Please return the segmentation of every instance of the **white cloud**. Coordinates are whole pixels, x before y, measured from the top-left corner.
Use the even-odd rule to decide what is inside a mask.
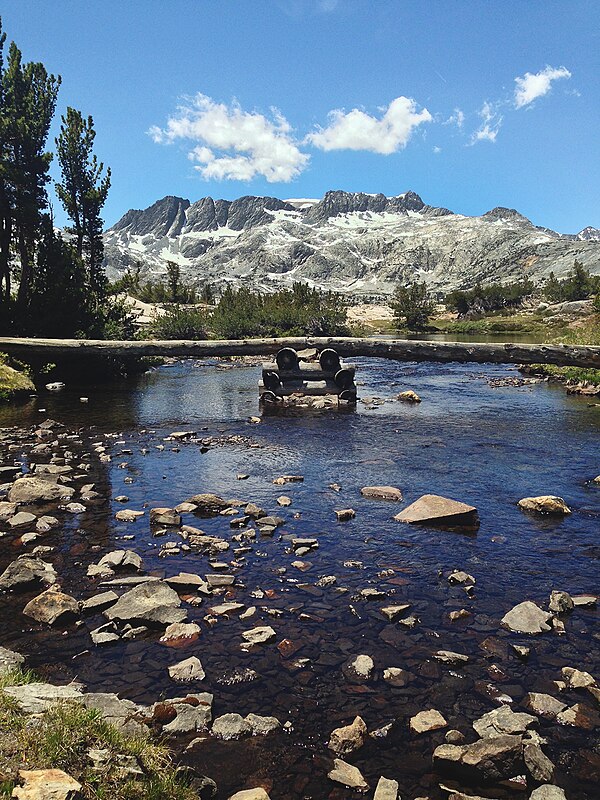
[[[442,152],[442,148],[438,146],[434,146],[433,149],[434,154],[438,154]]]
[[[426,108],[418,113],[414,99],[401,96],[391,102],[380,119],[356,108],[347,113],[342,110],[334,110],[329,113],[329,125],[308,135],[305,140],[325,151],[342,149],[370,151],[381,154],[391,154],[405,147],[414,129],[423,123],[432,121],[432,116]]]
[[[495,143],[497,135],[502,123],[503,118],[492,104],[486,101],[478,113],[482,120],[480,127],[471,134],[470,144],[474,144],[481,141],[488,141]]]
[[[563,66],[556,68],[548,66],[539,72],[534,74],[526,72],[524,76],[515,78],[516,86],[514,96],[514,102],[517,109],[528,105],[536,99],[545,95],[549,92],[553,81],[564,78],[571,78],[571,72]]]
[[[465,119],[465,115],[463,111],[459,108],[455,108],[453,114],[449,117],[442,123],[445,125],[456,125],[460,129],[462,129]]]
[[[227,179],[247,181],[261,175],[269,182],[288,182],[299,175],[308,164],[310,156],[300,150],[287,120],[275,109],[271,110],[271,119],[257,112],[245,112],[235,100],[229,105],[216,102],[206,95],[199,93],[178,108],[177,113],[168,119],[165,129],[153,125],[148,132],[155,142],[167,144],[180,140],[197,143],[188,153],[188,157],[199,165],[195,167],[205,179]]]

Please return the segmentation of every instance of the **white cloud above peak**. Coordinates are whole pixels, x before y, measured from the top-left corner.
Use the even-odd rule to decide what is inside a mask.
[[[534,74],[527,72],[522,76],[514,78],[516,85],[514,95],[514,104],[517,109],[527,106],[538,98],[544,96],[550,91],[553,81],[560,79],[566,79],[571,78],[571,73],[567,68],[563,66],[556,68],[548,66],[539,72]]]
[[[329,113],[329,124],[307,135],[306,141],[323,151],[338,150],[359,150],[388,155],[404,148],[408,142],[415,128],[424,123],[431,122],[433,118],[427,109],[418,112],[414,99],[401,96],[392,100],[380,119],[354,107],[349,113],[342,110],[334,110]]]
[[[262,176],[269,182],[289,182],[299,175],[308,164],[310,156],[300,150],[293,136],[291,126],[279,111],[271,109],[272,119],[257,112],[245,112],[236,100],[230,104],[218,103],[201,92],[178,107],[177,113],[168,119],[165,127],[152,126],[148,132],[156,143],[169,144],[179,140],[187,141],[191,146],[187,156],[196,164],[195,168],[205,179],[249,181],[258,176]]]
[[[481,141],[488,141],[495,143],[499,131],[502,124],[503,118],[498,112],[497,107],[485,100],[481,109],[478,113],[482,120],[480,127],[472,133],[469,144],[474,144]]]

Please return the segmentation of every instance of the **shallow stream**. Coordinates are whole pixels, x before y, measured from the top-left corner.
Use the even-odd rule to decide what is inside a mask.
[[[500,618],[525,598],[545,605],[552,588],[579,594],[600,594],[600,487],[589,482],[600,472],[600,406],[547,384],[507,386],[502,379],[519,377],[515,368],[473,365],[407,364],[357,358],[359,397],[385,399],[382,405],[360,402],[355,412],[291,412],[248,421],[257,412],[258,368],[186,361],[111,386],[68,386],[61,394],[43,393],[24,407],[0,409],[0,427],[30,427],[48,416],[82,433],[85,443],[103,442],[113,460],[95,467],[96,489],[106,497],[50,535],[58,551],[52,559],[66,591],[81,599],[98,592],[97,583],[85,576],[87,566],[111,550],[125,546],[141,554],[148,574],[209,573],[208,557],[190,552],[159,558],[166,540],[180,541],[176,533],[155,539],[149,527],[148,512],[134,523],[116,522],[113,514],[124,506],[113,498],[128,495],[127,508],[171,507],[202,491],[252,502],[286,519],[274,536],[253,541],[227,597],[259,609],[249,621],[220,618],[213,627],[204,622],[211,600],[189,609],[189,619],[201,624],[202,636],[182,650],[159,644],[157,634],[94,649],[88,631],[103,623],[101,615],[85,619],[84,626],[52,629],[29,623],[18,612],[35,593],[1,598],[0,643],[26,654],[29,665],[55,683],[77,678],[94,691],[113,691],[143,704],[182,693],[169,678],[166,667],[190,655],[200,656],[207,678],[193,690],[214,692],[213,715],[229,712],[268,714],[291,723],[290,732],[232,742],[205,740],[183,758],[217,781],[220,798],[257,783],[270,787],[272,800],[348,798],[354,795],[326,778],[332,762],[325,745],[331,730],[362,715],[370,731],[395,722],[387,736],[374,738],[350,757],[373,789],[380,775],[399,780],[402,800],[446,798],[431,767],[431,753],[444,739],[445,730],[416,737],[409,732],[408,719],[420,710],[436,708],[472,741],[472,721],[498,705],[497,696],[508,695],[517,709],[528,691],[555,693],[562,665],[587,670],[600,679],[599,611],[581,607],[565,619],[565,635],[518,636],[501,629]],[[600,774],[600,734],[542,721],[539,729],[569,800],[597,800]],[[476,536],[399,524],[391,516],[424,493],[439,494],[477,506],[481,524]],[[526,515],[515,506],[520,497],[544,494],[561,495],[574,512],[562,521]],[[247,652],[240,650],[241,632],[257,624],[272,625],[277,641]],[[359,653],[373,657],[374,677],[363,684],[347,681],[342,668]],[[412,630],[384,620],[380,606],[407,602],[419,622]],[[227,516],[201,520],[188,513],[185,522],[228,540],[234,535]],[[360,495],[361,486],[390,485],[401,488],[405,503],[368,500]],[[320,547],[303,557],[307,570],[296,569],[289,536],[316,537]],[[163,441],[170,433],[183,429],[224,441],[207,449],[198,443]],[[455,567],[471,573],[477,581],[472,598],[446,578]],[[402,667],[412,674],[408,686],[396,689],[382,679],[384,667]],[[469,663],[459,668],[436,663],[431,654],[441,649],[469,655]],[[7,537],[0,541],[0,568],[23,552]],[[258,674],[251,683],[230,682],[231,675],[247,666]],[[414,389],[423,400],[416,406],[394,400],[404,389]],[[386,592],[385,600],[365,601],[356,593],[371,586]],[[283,474],[304,475],[304,482],[277,486],[272,480]],[[531,645],[531,657],[523,663],[509,644]],[[355,508],[355,520],[337,523],[334,511]],[[473,616],[451,623],[448,612],[465,607]],[[502,797],[527,798],[515,785],[502,788]],[[315,587],[318,578],[334,575],[335,586]],[[16,459],[0,441],[0,463]],[[275,502],[282,494],[293,502],[285,509]],[[276,645],[286,638],[292,643],[282,654]],[[219,560],[231,562],[235,557],[230,549]]]

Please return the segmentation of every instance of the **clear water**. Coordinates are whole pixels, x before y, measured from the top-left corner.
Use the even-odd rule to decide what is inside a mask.
[[[139,640],[93,649],[88,632],[102,623],[102,616],[86,618],[84,627],[47,630],[16,614],[33,595],[4,596],[0,643],[26,653],[32,666],[52,680],[81,679],[90,690],[113,691],[144,704],[182,693],[169,679],[166,667],[192,654],[200,656],[208,677],[193,689],[214,692],[214,715],[230,712],[272,714],[293,724],[292,733],[225,743],[209,739],[183,758],[219,783],[221,799],[249,785],[272,785],[271,800],[353,796],[326,779],[331,763],[325,744],[332,729],[362,715],[371,731],[394,721],[388,738],[372,740],[347,759],[359,767],[373,789],[380,774],[399,780],[401,798],[442,798],[430,756],[445,731],[414,737],[408,730],[408,718],[421,709],[436,708],[473,741],[472,721],[498,705],[493,696],[508,694],[517,708],[528,690],[555,694],[561,666],[574,666],[600,676],[600,633],[596,609],[579,609],[566,619],[566,635],[516,636],[502,630],[499,619],[524,598],[545,603],[552,589],[598,594],[600,589],[600,489],[588,481],[600,472],[600,407],[546,384],[491,388],[487,379],[519,376],[512,367],[427,364],[419,365],[357,359],[360,396],[387,400],[375,410],[361,402],[354,413],[300,412],[264,417],[258,426],[247,420],[257,413],[258,367],[231,368],[187,362],[159,369],[137,379],[109,386],[70,386],[61,394],[45,393],[26,407],[0,410],[0,426],[30,426],[47,415],[79,430],[87,442],[101,441],[103,433],[119,433],[126,444],[112,444],[112,463],[99,466],[91,478],[106,496],[129,495],[128,508],[172,506],[201,491],[252,501],[287,520],[274,537],[256,540],[229,596],[259,609],[251,620],[222,619],[212,628],[203,621],[211,602],[189,609],[189,618],[201,624],[202,636],[182,651],[161,645],[155,632]],[[160,545],[179,537],[152,538],[147,515],[131,525],[113,520],[121,504],[106,499],[50,536],[59,550],[52,558],[68,592],[84,599],[99,590],[84,574],[88,565],[113,548],[130,546],[142,555],[145,569],[155,575],[210,571],[207,557],[191,553],[159,559]],[[477,506],[482,524],[476,536],[398,524],[391,517],[404,505],[363,499],[362,485],[397,485],[408,504],[424,493],[442,494]],[[541,721],[540,732],[549,740],[545,750],[558,767],[557,780],[571,800],[597,798],[599,734]],[[564,497],[574,514],[561,521],[525,516],[515,505],[519,497],[552,493]],[[243,436],[241,443],[201,450],[199,444],[162,442],[171,431],[188,429],[210,436]],[[277,630],[277,641],[246,654],[240,650],[242,630],[265,623]],[[386,622],[378,611],[382,605],[407,601],[420,622],[412,631]],[[348,660],[361,653],[374,658],[375,676],[365,684],[350,683],[341,671]],[[288,535],[318,537],[319,549],[302,558],[312,564],[305,573],[295,569]],[[184,521],[229,540],[234,533],[226,516],[202,521],[189,514]],[[453,568],[465,569],[478,580],[473,599],[445,578]],[[431,655],[440,648],[470,655],[469,664],[456,668],[436,664]],[[414,676],[407,688],[393,688],[381,678],[386,666],[403,667]],[[250,667],[260,676],[252,683],[225,686],[219,679],[237,667]],[[355,598],[357,591],[368,586],[385,590],[386,600],[370,602]],[[413,388],[424,401],[414,406],[392,401],[400,391]],[[0,541],[2,568],[21,551],[6,538]],[[313,586],[324,575],[334,575],[348,593]],[[533,653],[525,664],[513,655],[509,643],[530,644]],[[304,482],[275,487],[272,480],[282,474],[303,474]],[[285,659],[275,645],[286,637],[294,643],[294,655]],[[338,524],[335,509],[354,507],[356,519]],[[450,623],[448,612],[465,607],[474,614],[468,619]],[[491,792],[493,797],[527,797],[512,786]],[[594,705],[593,699],[570,692],[566,700]],[[275,501],[283,493],[293,500],[284,510]],[[296,669],[291,662],[308,657],[309,665]],[[349,560],[362,562],[362,569],[343,566]],[[280,617],[269,616],[267,609],[281,609]],[[260,600],[250,593],[271,590]],[[234,559],[231,549],[220,560]]]

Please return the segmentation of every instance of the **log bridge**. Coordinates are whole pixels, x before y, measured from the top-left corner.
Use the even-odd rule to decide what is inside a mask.
[[[40,339],[0,337],[0,351],[26,362],[32,359],[51,361],[100,357],[130,358],[163,356],[204,358],[215,357],[275,355],[280,349],[289,347],[296,350],[333,348],[343,357],[372,357],[411,362],[431,361],[436,362],[519,364],[548,364],[600,369],[600,346],[595,346],[506,343],[468,343],[397,339],[338,337],[294,337],[263,339],[196,341],[117,341],[62,339]]]

